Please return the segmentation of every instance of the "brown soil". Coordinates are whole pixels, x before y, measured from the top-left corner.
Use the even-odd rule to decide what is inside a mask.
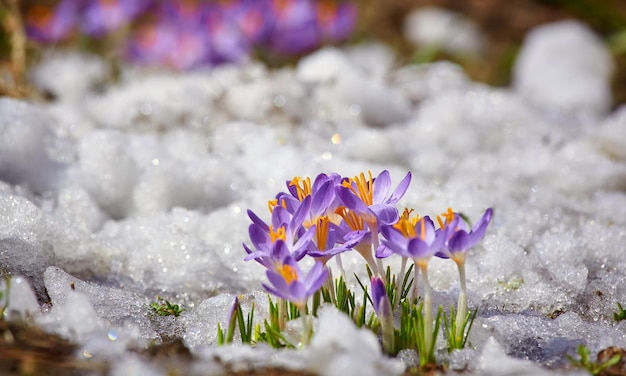
[[[10,321],[0,320],[0,369],[3,375],[42,375],[46,374],[63,376],[67,375],[94,374],[103,374],[106,369],[105,364],[78,359],[74,356],[76,348],[72,343],[58,336],[47,333],[36,326],[20,321]]]

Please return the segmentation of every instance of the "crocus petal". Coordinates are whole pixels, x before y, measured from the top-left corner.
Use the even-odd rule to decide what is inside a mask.
[[[395,204],[403,197],[407,190],[409,186],[411,179],[412,175],[409,171],[407,174],[392,193],[388,200],[387,201],[388,204]]]
[[[389,240],[390,242],[400,244],[398,245],[405,246],[408,241],[408,239],[399,231],[392,226],[387,225],[381,227],[381,232],[385,238]]]
[[[352,231],[345,234],[344,237],[345,242],[352,242],[355,244],[362,242],[369,242],[371,238],[371,232],[369,231],[357,230],[359,231]]]
[[[470,248],[474,245],[470,243],[470,238],[468,234],[464,231],[456,231],[448,241],[448,247],[451,253],[463,252]]]
[[[287,209],[281,206],[274,207],[272,214],[272,218],[271,220],[273,229],[276,229],[282,226],[286,226],[292,219],[292,215],[287,211]]]
[[[293,217],[290,222],[290,227],[294,230],[302,224],[304,220],[308,215],[310,211],[312,196],[308,196],[303,199],[301,204],[293,215]]]
[[[375,256],[378,258],[386,258],[390,256],[394,253],[392,249],[386,246],[385,244],[381,243],[377,249],[376,248]]]
[[[320,289],[322,285],[326,279],[328,274],[328,268],[325,267],[322,262],[318,261],[309,272],[306,277],[304,282],[307,287],[308,295],[311,295],[319,289]]]
[[[493,213],[493,208],[488,208],[483,215],[479,221],[474,227],[471,232],[470,237],[472,242],[477,243],[483,237],[486,230],[491,220]]]
[[[304,284],[298,281],[295,281],[289,285],[289,296],[291,297],[288,299],[298,306],[304,305],[309,295],[311,295]]]
[[[264,231],[268,232],[269,230],[269,226],[259,217],[252,211],[248,209],[247,212],[247,213],[249,217],[252,221],[254,223],[261,227]]]
[[[264,288],[270,293],[283,299],[289,300],[289,296],[280,290],[274,288],[264,283],[261,283],[263,287]]]
[[[428,215],[417,222],[415,229],[417,234],[419,238],[428,244],[433,243],[436,238],[436,234],[433,222]],[[422,234],[422,227],[421,222],[424,221],[424,234]]]
[[[408,251],[407,246],[404,246],[397,243],[392,242],[386,239],[381,239],[381,244],[382,244],[391,250],[392,252],[404,257],[408,257],[413,258],[413,257]]]
[[[267,270],[266,275],[268,279],[271,284],[276,290],[281,291],[285,294],[288,290],[288,285],[283,276],[276,272],[272,270]]]
[[[311,249],[307,251],[307,254],[311,256],[312,257],[331,257],[347,251],[351,249],[352,249],[353,246],[346,246],[346,244],[331,248],[321,251],[316,247],[315,246]]]
[[[371,212],[375,215],[380,225],[384,225],[391,224],[397,222],[399,216],[397,208],[395,206],[384,204],[374,204],[369,207]]]
[[[451,254],[449,250],[445,248],[444,248],[439,251],[440,252],[435,253],[435,256],[442,259],[447,259],[451,258]]]
[[[262,247],[270,242],[269,233],[269,227],[266,231],[260,226],[255,223],[250,225],[248,230],[250,239],[253,244],[257,249]]]
[[[314,192],[318,192],[322,185],[331,180],[329,178],[325,173],[320,173],[315,179],[311,188],[313,193]]]
[[[439,249],[435,249],[429,244],[417,238],[413,238],[408,241],[407,250],[411,258],[416,259],[421,259],[429,257],[435,254]]]
[[[341,186],[336,186],[336,193],[342,202],[347,208],[356,212],[360,214],[369,214],[368,209],[364,202],[352,192],[349,188]]]
[[[334,191],[334,184],[328,180],[323,184],[319,188],[313,195],[313,199],[310,210],[313,216],[319,216],[323,214],[332,202],[335,196]]]
[[[372,302],[374,306],[374,309],[378,314],[379,310],[380,301],[386,296],[386,290],[385,285],[382,279],[378,276],[373,276],[371,279],[371,292]]]
[[[316,227],[312,226],[301,236],[293,247],[293,256],[298,262],[305,255],[309,244],[310,244],[313,237],[315,235]]]
[[[268,256],[276,263],[283,263],[286,258],[290,255],[289,249],[284,241],[278,238],[272,247],[271,252]]]
[[[268,257],[268,256],[267,252],[259,251],[255,251],[250,253],[244,258],[244,261],[248,261],[262,257]]]
[[[373,192],[373,203],[382,203],[386,200],[388,195],[391,188],[391,178],[388,170],[384,170],[375,178],[373,184],[372,188]]]
[[[301,203],[298,199],[290,195],[283,192],[281,192],[276,197],[278,201],[279,205],[283,202],[284,202],[286,208],[289,213],[295,213]]]

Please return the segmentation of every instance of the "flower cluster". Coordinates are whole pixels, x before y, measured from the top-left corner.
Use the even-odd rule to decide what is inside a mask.
[[[350,178],[334,174],[320,174],[315,179],[296,177],[286,183],[288,191],[279,193],[269,203],[270,223],[265,223],[255,212],[247,211],[252,223],[248,228],[252,247],[243,244],[247,255],[245,260],[255,260],[266,268],[267,283],[262,286],[271,294],[291,302],[304,312],[309,298],[326,283],[333,284],[326,264],[332,257],[336,258],[342,274],[341,253],[354,250],[364,258],[372,272],[372,304],[379,317],[383,331],[384,347],[393,352],[394,327],[390,315],[402,296],[400,290],[405,278],[406,261],[413,261],[415,274],[410,302],[417,302],[417,281],[420,273],[423,292],[423,346],[431,349],[434,342],[431,297],[427,265],[433,256],[453,260],[458,266],[461,282],[456,321],[451,324],[453,336],[458,336],[452,347],[463,347],[466,333],[467,313],[465,271],[465,253],[481,240],[492,218],[493,210],[488,208],[480,219],[471,229],[459,214],[450,209],[433,220],[429,216],[419,217],[406,207],[400,214],[396,205],[408,189],[411,178],[410,171],[394,189],[389,172],[385,170],[374,178],[370,172]],[[398,292],[394,294],[383,281],[384,267],[382,260],[393,255],[402,257],[402,268],[395,282]],[[307,255],[315,260],[314,266],[306,274],[297,263]]]
[[[65,40],[77,32],[97,38],[126,29],[131,33],[125,48],[128,58],[140,63],[165,65],[180,69],[189,69],[202,65],[241,61],[247,58],[255,47],[283,54],[298,54],[309,51],[326,42],[332,43],[342,41],[348,38],[356,22],[356,7],[352,3],[333,0],[231,0],[227,1],[175,0],[60,0],[54,7],[39,2],[28,8],[25,15],[27,36],[36,41],[46,43],[55,43]]]

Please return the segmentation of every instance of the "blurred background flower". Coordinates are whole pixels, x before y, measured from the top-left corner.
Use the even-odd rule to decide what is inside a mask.
[[[385,2],[370,0],[101,0],[1,0],[0,5],[0,20],[4,26],[0,33],[0,67],[6,71],[26,71],[11,66],[12,47],[21,48],[13,39],[23,21],[28,41],[23,48],[29,52],[27,62],[48,46],[71,47],[101,53],[115,61],[182,70],[204,68],[226,63],[239,63],[258,58],[273,67],[295,62],[301,56],[325,45],[373,40],[382,41],[396,51],[400,63],[421,63],[444,59],[460,64],[472,79],[494,85],[507,85],[511,83],[512,67],[524,37],[530,29],[540,24],[563,19],[578,19],[589,25],[606,43],[613,53],[617,68],[613,79],[614,103],[626,102],[626,70],[622,69],[626,64],[626,3],[619,0],[520,0],[503,7],[497,0],[389,0]],[[15,16],[11,3],[21,11]],[[8,92],[3,84],[2,93]]]

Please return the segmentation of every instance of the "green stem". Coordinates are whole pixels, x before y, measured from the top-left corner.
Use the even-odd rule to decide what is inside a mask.
[[[329,293],[331,299],[331,303],[336,306],[337,302],[335,291],[334,279],[332,273],[332,269],[328,268],[329,271],[326,279],[324,282],[324,288],[326,288]]]
[[[457,262],[457,266],[459,271],[460,283],[460,289],[457,307],[455,327],[456,327],[455,342],[460,345],[463,341],[464,333],[464,324],[466,319],[467,311],[466,279],[465,272],[465,267],[464,262]]]
[[[424,355],[429,359],[431,359],[432,355],[430,351],[433,341],[433,314],[432,307],[431,288],[428,280],[427,267],[427,263],[423,262],[420,262],[419,265],[422,275],[423,286],[424,292],[424,309],[423,313],[424,321],[424,341],[425,349],[422,349],[428,353]]]
[[[278,320],[279,328],[281,332],[285,329],[287,320],[288,312],[288,302],[286,299],[280,298],[278,300]]]
[[[394,300],[394,306],[393,308],[398,305],[401,298],[402,290],[402,286],[404,279],[406,266],[408,258],[406,257],[402,257],[402,260],[401,267],[400,271],[396,277],[396,296]]]
[[[414,282],[412,287],[410,297],[410,301],[409,301],[411,304],[416,301],[418,293],[418,284],[419,270],[420,270],[417,264],[418,263],[415,263],[414,268],[414,277],[413,282]]]

